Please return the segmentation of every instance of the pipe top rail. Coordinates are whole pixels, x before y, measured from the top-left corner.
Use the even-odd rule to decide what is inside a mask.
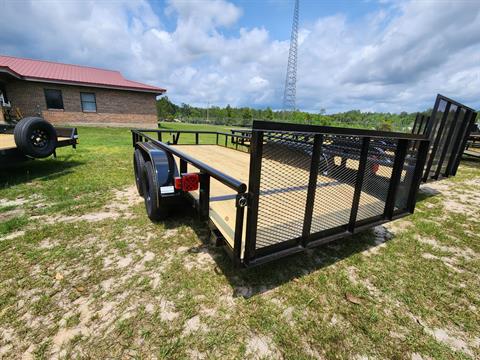
[[[300,133],[314,133],[336,135],[365,137],[378,138],[389,138],[411,140],[418,140],[423,141],[429,139],[424,135],[415,135],[406,133],[383,131],[349,128],[325,126],[299,124],[283,123],[268,121],[254,121],[252,131],[259,131],[291,132]]]
[[[145,134],[142,130],[136,129],[131,129],[132,133],[136,134],[143,138],[147,139],[162,149],[176,156],[211,176],[225,185],[240,193],[246,192],[247,188],[245,184],[238,180],[206,164],[183,152],[177,149],[173,146],[168,145]],[[154,129],[153,132],[157,132]]]
[[[206,134],[216,134],[239,138],[249,139],[251,137],[247,136],[240,135],[224,132],[219,131],[197,130],[186,130],[154,129],[133,129],[131,130],[139,131],[143,133],[147,132],[162,133],[168,133],[170,134],[175,133],[179,133]],[[247,130],[250,131],[252,130]]]

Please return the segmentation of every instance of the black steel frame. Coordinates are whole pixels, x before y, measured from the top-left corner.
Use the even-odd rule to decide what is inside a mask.
[[[455,175],[457,171],[463,153],[466,147],[472,126],[475,122],[477,114],[475,110],[445,96],[438,94],[430,118],[423,115],[417,114],[412,130],[412,134],[422,134],[426,136],[431,140],[428,157],[424,171],[422,181],[425,182]],[[457,108],[452,121],[448,128],[447,120],[450,110],[453,105]],[[445,103],[445,108],[441,117],[436,115],[441,112],[439,109],[441,103]],[[445,145],[439,154],[436,152],[440,151],[439,145],[444,140]],[[448,157],[447,152],[450,144],[452,144],[451,151]],[[437,157],[439,155],[439,162],[434,166],[434,161]],[[459,116],[462,110],[466,112],[463,117]],[[454,136],[456,129],[458,134]],[[442,168],[446,169],[442,172]],[[445,161],[447,162],[444,168]]]
[[[224,242],[226,250],[233,259],[235,266],[255,266],[285,256],[290,255],[392,220],[413,213],[416,201],[416,196],[425,164],[429,145],[427,137],[422,135],[318,126],[255,121],[252,130],[236,130],[229,133],[212,131],[132,129],[132,141],[134,148],[137,143],[146,141],[180,159],[180,173],[186,172],[187,163],[199,169],[201,178],[200,185],[200,196],[197,206],[202,219],[208,219],[210,184],[211,177],[236,191],[236,222],[233,249],[228,242]],[[265,142],[272,138],[272,133],[294,133],[313,138],[313,144],[308,185],[308,192],[301,237],[260,249],[256,249],[256,240],[263,148]],[[315,233],[311,232],[312,217],[319,166],[318,162],[324,136],[334,135],[360,137],[362,141],[359,170],[355,185],[355,193],[348,225]],[[356,221],[369,145],[376,138],[388,139],[396,143],[397,149],[383,215],[359,221]],[[238,148],[242,144],[250,151],[250,163],[248,187],[240,181],[194,158],[175,147],[182,133],[194,134],[195,144],[201,146],[200,137],[205,134],[215,135],[215,142],[207,143]],[[395,209],[395,200],[406,156],[416,154],[416,163],[405,209]],[[247,212],[244,254],[242,258],[243,219],[245,215],[245,207]],[[172,140],[165,143],[166,134]],[[220,136],[225,136],[225,141],[221,141]],[[298,137],[298,141],[305,141]]]

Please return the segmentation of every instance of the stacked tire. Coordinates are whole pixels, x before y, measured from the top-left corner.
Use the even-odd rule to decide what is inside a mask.
[[[19,121],[16,125],[14,131],[14,138],[17,148],[25,155],[35,158],[46,158],[54,153],[57,145],[57,134],[55,128],[50,123],[39,117],[28,117]]]

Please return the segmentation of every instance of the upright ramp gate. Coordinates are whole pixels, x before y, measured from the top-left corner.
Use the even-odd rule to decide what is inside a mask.
[[[425,182],[429,180],[434,180],[455,175],[468,140],[472,126],[475,122],[476,112],[472,109],[442,95],[438,94],[431,115],[426,121],[424,116],[417,116],[412,132],[415,134],[424,134],[431,140],[430,143],[427,160],[422,180]]]

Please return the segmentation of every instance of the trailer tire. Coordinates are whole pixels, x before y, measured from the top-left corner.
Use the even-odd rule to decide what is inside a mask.
[[[153,221],[158,221],[167,218],[170,210],[166,203],[161,198],[159,195],[159,191],[157,183],[157,180],[153,164],[149,161],[145,161],[143,169],[143,189],[145,205],[148,217]]]
[[[144,168],[145,160],[140,149],[136,149],[133,156],[134,168],[135,179],[137,190],[140,196],[144,196],[143,182],[144,176],[143,177],[144,172]]]
[[[53,154],[57,145],[57,134],[55,128],[49,123],[43,119],[38,117],[27,117],[18,122],[14,130],[14,139],[18,149],[24,154],[36,158],[44,158]]]

